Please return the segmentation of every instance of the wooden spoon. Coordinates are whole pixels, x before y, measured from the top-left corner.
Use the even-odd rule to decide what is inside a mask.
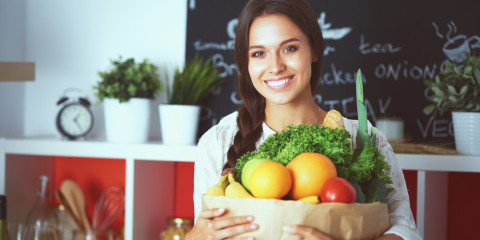
[[[93,232],[91,225],[86,214],[85,205],[85,200],[84,195],[81,189],[75,181],[71,180],[65,180],[62,184],[60,189],[63,194],[65,198],[70,204],[72,211],[82,224],[84,229],[88,234]],[[90,237],[93,240],[97,239],[96,238],[94,235]]]
[[[82,222],[74,212],[73,211],[70,202],[68,201],[60,190],[61,189],[56,189],[55,192],[56,195],[59,200],[64,207],[64,208],[68,215],[72,218],[79,229],[79,230],[84,231],[85,231],[84,226]]]

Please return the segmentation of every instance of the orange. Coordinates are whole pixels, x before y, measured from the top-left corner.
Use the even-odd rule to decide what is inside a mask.
[[[318,153],[312,153],[308,152],[300,154],[291,161],[286,167],[289,171],[292,177],[292,186],[289,195],[292,199],[297,200],[309,196],[319,196],[324,183],[331,178],[337,177],[337,172],[334,163],[325,155]]]
[[[287,195],[290,190],[292,181],[290,174],[286,167],[280,163],[272,161],[267,161],[257,166],[252,172],[249,178],[249,184],[252,195],[257,198],[261,198],[280,199]]]

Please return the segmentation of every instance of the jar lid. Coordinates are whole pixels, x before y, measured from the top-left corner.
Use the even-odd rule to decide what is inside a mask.
[[[185,218],[167,218],[167,222],[169,223],[182,224],[189,224],[193,223],[193,219]]]

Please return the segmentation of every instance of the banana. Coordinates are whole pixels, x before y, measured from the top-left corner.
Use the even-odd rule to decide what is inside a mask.
[[[336,110],[330,110],[326,115],[323,122],[323,126],[334,129],[337,128],[342,129],[346,128],[344,126],[343,118],[340,113]]]
[[[253,198],[253,197],[240,183],[235,181],[235,178],[233,173],[229,173],[228,176],[229,184],[225,190],[225,196],[232,197],[238,197],[249,198]]]
[[[206,195],[217,196],[225,196],[225,190],[228,185],[228,180],[227,175],[223,175],[218,182],[218,183],[211,187],[207,190]]]
[[[303,198],[302,198],[297,201],[309,202],[307,203],[317,204],[321,202],[319,196],[308,196]]]

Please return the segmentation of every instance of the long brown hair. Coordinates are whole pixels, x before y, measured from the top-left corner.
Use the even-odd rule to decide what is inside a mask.
[[[281,14],[287,17],[297,25],[309,39],[309,43],[316,61],[313,61],[311,65],[312,71],[310,83],[312,94],[316,91],[317,82],[319,78],[322,64],[323,50],[323,37],[315,13],[309,4],[303,0],[250,0],[245,6],[238,19],[238,24],[236,29],[235,50],[235,56],[238,73],[238,91],[243,103],[238,112],[237,122],[238,130],[234,138],[234,141],[227,154],[228,161],[223,168],[235,167],[237,159],[247,152],[257,149],[255,145],[261,136],[262,132],[262,124],[265,119],[265,108],[266,100],[254,87],[248,71],[248,63],[249,33],[251,24],[256,18],[266,14]]]

